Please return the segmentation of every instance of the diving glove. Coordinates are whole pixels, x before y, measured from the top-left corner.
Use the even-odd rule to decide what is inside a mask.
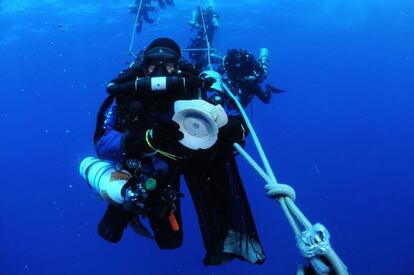
[[[130,132],[125,134],[122,140],[122,144],[123,150],[127,156],[133,158],[142,156],[144,154],[151,152],[155,149],[164,149],[170,146],[179,146],[178,140],[182,139],[184,135],[179,129],[179,125],[171,119],[157,120],[149,131],[148,137],[146,131],[134,132]],[[149,146],[148,142],[149,142],[152,147]]]
[[[179,130],[179,126],[174,120],[164,120],[160,120],[155,122],[150,132],[150,139],[151,145],[158,149],[176,145],[178,144],[178,140],[184,139],[184,134]]]
[[[248,133],[247,131],[247,127],[245,124],[244,120],[241,118],[235,118],[231,120],[226,124],[226,125],[220,128],[219,127],[218,139],[221,143],[227,146],[231,145],[234,143],[243,144],[246,137]]]

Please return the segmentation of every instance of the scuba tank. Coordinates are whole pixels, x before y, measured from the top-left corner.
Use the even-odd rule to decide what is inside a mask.
[[[266,48],[261,48],[260,51],[258,62],[260,67],[263,69],[264,73],[264,78],[267,77],[268,71],[268,66],[269,50]]]
[[[132,178],[132,175],[128,171],[116,169],[114,165],[109,162],[93,157],[88,157],[83,160],[80,166],[80,174],[87,182],[91,188],[99,194],[102,198],[110,203],[113,203],[140,210],[144,209],[144,204],[148,198],[148,193],[155,189],[157,183],[154,178],[142,175],[137,178]]]

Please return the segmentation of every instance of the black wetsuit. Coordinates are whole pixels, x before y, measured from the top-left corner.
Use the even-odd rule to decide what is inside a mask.
[[[173,104],[175,99],[194,99],[197,91],[177,92],[174,99],[170,97],[153,99],[149,98],[143,99],[132,96],[110,97],[101,108],[95,135],[95,144],[98,156],[121,164],[128,170],[127,164],[129,159],[137,159],[151,164],[150,173],[158,174],[157,166],[167,167],[158,178],[161,186],[170,185],[178,191],[180,187],[179,176],[183,175],[191,194],[197,212],[206,252],[204,263],[208,265],[216,265],[224,263],[236,257],[250,262],[261,264],[264,260],[264,253],[258,237],[249,205],[235,161],[232,143],[237,141],[243,143],[245,132],[245,127],[235,106],[222,94],[211,90],[202,92],[202,98],[214,104],[221,104],[226,111],[229,118],[229,123],[220,129],[218,141],[211,149],[198,151],[189,150],[178,144],[172,144],[167,148],[161,148],[168,152],[185,157],[178,161],[174,161],[157,154],[149,156],[145,154],[153,151],[143,143],[135,144],[132,139],[141,135],[147,129],[151,129],[155,120],[171,118],[173,114]],[[151,226],[154,232],[156,242],[162,248],[173,248],[181,245],[183,235],[179,203],[177,203],[175,211],[180,230],[174,230],[166,219],[160,218],[157,212],[157,206],[160,197],[154,193],[150,205],[153,211],[148,214]],[[138,68],[130,68],[113,82],[133,80],[124,76],[135,70],[136,75],[142,74]]]
[[[269,85],[267,85],[265,90],[262,89],[261,84],[264,80],[266,75],[263,69],[256,60],[253,55],[242,49],[240,50],[230,49],[227,53],[224,64],[228,79],[227,81],[229,85],[238,98],[242,106],[245,107],[250,103],[252,99],[256,96],[264,103],[268,104],[271,99],[272,93]]]

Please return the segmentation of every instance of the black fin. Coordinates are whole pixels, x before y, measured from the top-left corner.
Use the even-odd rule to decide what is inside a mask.
[[[133,216],[130,222],[130,226],[138,235],[149,238],[150,239],[154,239],[153,235],[150,232],[147,228],[143,225],[138,216]]]
[[[130,213],[124,211],[121,207],[117,205],[113,205],[109,204],[105,213],[98,226],[98,234],[104,239],[110,242],[115,243],[119,242],[122,238],[123,232],[127,225],[130,220]]]
[[[285,91],[281,89],[275,87],[269,84],[267,84],[265,85],[266,91],[268,91],[272,93],[277,94],[284,93]]]

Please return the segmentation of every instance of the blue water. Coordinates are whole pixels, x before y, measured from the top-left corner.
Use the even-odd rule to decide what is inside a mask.
[[[288,92],[274,97],[270,105],[254,102],[253,121],[278,179],[295,187],[297,194],[297,204],[312,221],[324,223],[331,232],[333,246],[353,274],[414,274],[412,267],[413,197],[414,131],[414,3],[410,1],[371,0],[359,1],[298,0],[232,1],[216,1],[222,22],[214,44],[223,53],[229,48],[245,48],[255,53],[265,46],[271,50],[270,76],[268,81]],[[141,238],[128,229],[120,243],[115,245],[102,241],[96,233],[96,226],[105,210],[105,203],[97,198],[78,174],[78,165],[84,157],[94,154],[92,139],[97,111],[105,96],[105,84],[132,60],[125,55],[129,45],[133,20],[126,8],[130,1],[0,0],[0,89],[1,93],[0,124],[1,179],[0,200],[0,274],[292,274],[302,259],[295,246],[294,236],[278,204],[266,198],[262,180],[239,158],[242,174],[267,258],[265,265],[257,266],[238,261],[219,267],[204,267],[201,262],[204,252],[194,209],[187,191],[183,203],[185,241],[182,247],[173,251],[160,251],[152,241]],[[144,32],[137,36],[135,48],[140,49],[158,36],[170,36],[186,47],[191,36],[187,22],[198,1],[176,1],[177,6],[159,12],[157,21],[153,27],[144,26]],[[254,149],[249,139],[247,149],[254,154]]]

